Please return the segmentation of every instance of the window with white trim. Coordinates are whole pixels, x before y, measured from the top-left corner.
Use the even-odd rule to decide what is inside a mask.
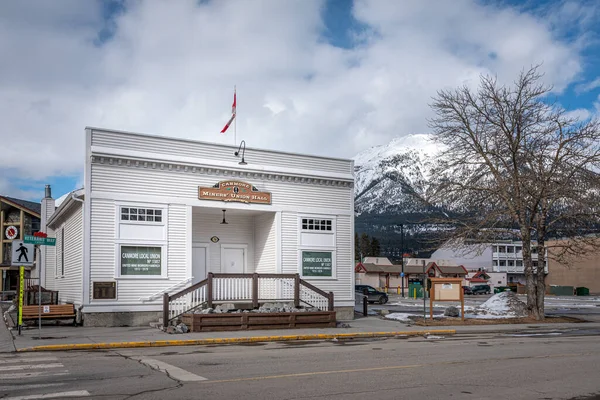
[[[153,222],[162,223],[163,219],[163,210],[154,208],[127,207],[121,207],[120,218],[121,221]]]
[[[331,219],[304,218],[302,218],[302,230],[315,231],[332,231],[333,223]]]
[[[115,279],[163,279],[168,278],[167,259],[167,240],[168,206],[159,204],[129,203],[116,204],[115,214],[118,222],[115,234]]]

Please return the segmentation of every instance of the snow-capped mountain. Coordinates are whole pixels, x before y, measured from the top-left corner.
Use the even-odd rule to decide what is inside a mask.
[[[418,213],[424,211],[427,200],[431,167],[438,151],[437,147],[430,139],[428,135],[422,134],[415,134],[393,139],[389,144],[372,147],[355,156],[355,208],[358,214],[367,213],[371,214],[400,213]]]

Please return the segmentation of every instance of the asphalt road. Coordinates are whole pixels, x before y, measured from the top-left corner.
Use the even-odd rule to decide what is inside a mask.
[[[166,399],[375,399],[571,399],[600,393],[597,367],[600,363],[600,336],[583,332],[582,336],[561,334],[522,336],[479,335],[442,338],[402,338],[360,341],[267,343],[242,346],[208,346],[130,349],[101,352],[64,352],[8,354],[0,357],[0,399],[31,400],[38,398]]]

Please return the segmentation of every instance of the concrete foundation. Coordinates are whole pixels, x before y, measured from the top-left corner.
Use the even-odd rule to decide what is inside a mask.
[[[346,306],[347,307],[335,307],[334,309],[336,312],[336,320],[339,321],[353,320],[354,318],[354,307],[350,307]]]
[[[163,314],[159,311],[141,311],[139,312],[117,312],[95,313],[83,313],[83,326],[92,327],[113,327],[136,326],[148,326],[152,322],[156,322]]]

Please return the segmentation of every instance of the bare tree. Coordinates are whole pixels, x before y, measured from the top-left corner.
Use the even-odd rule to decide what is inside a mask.
[[[582,253],[599,247],[598,235],[600,224],[599,202],[600,195],[600,124],[596,119],[581,121],[573,118],[562,108],[546,102],[551,89],[540,83],[541,76],[537,66],[523,72],[512,86],[500,85],[494,77],[482,76],[478,90],[474,91],[466,87],[438,92],[431,106],[437,116],[429,122],[435,139],[445,149],[435,176],[433,203],[444,211],[445,220],[455,227],[452,233],[455,239],[484,242],[496,240],[504,234],[518,237],[523,243],[523,256],[528,308],[532,318],[544,319],[544,306],[546,253],[549,238],[569,239],[552,242],[561,249],[552,253],[558,257]],[[531,253],[533,244],[537,249],[538,259],[537,267],[533,265]]]

